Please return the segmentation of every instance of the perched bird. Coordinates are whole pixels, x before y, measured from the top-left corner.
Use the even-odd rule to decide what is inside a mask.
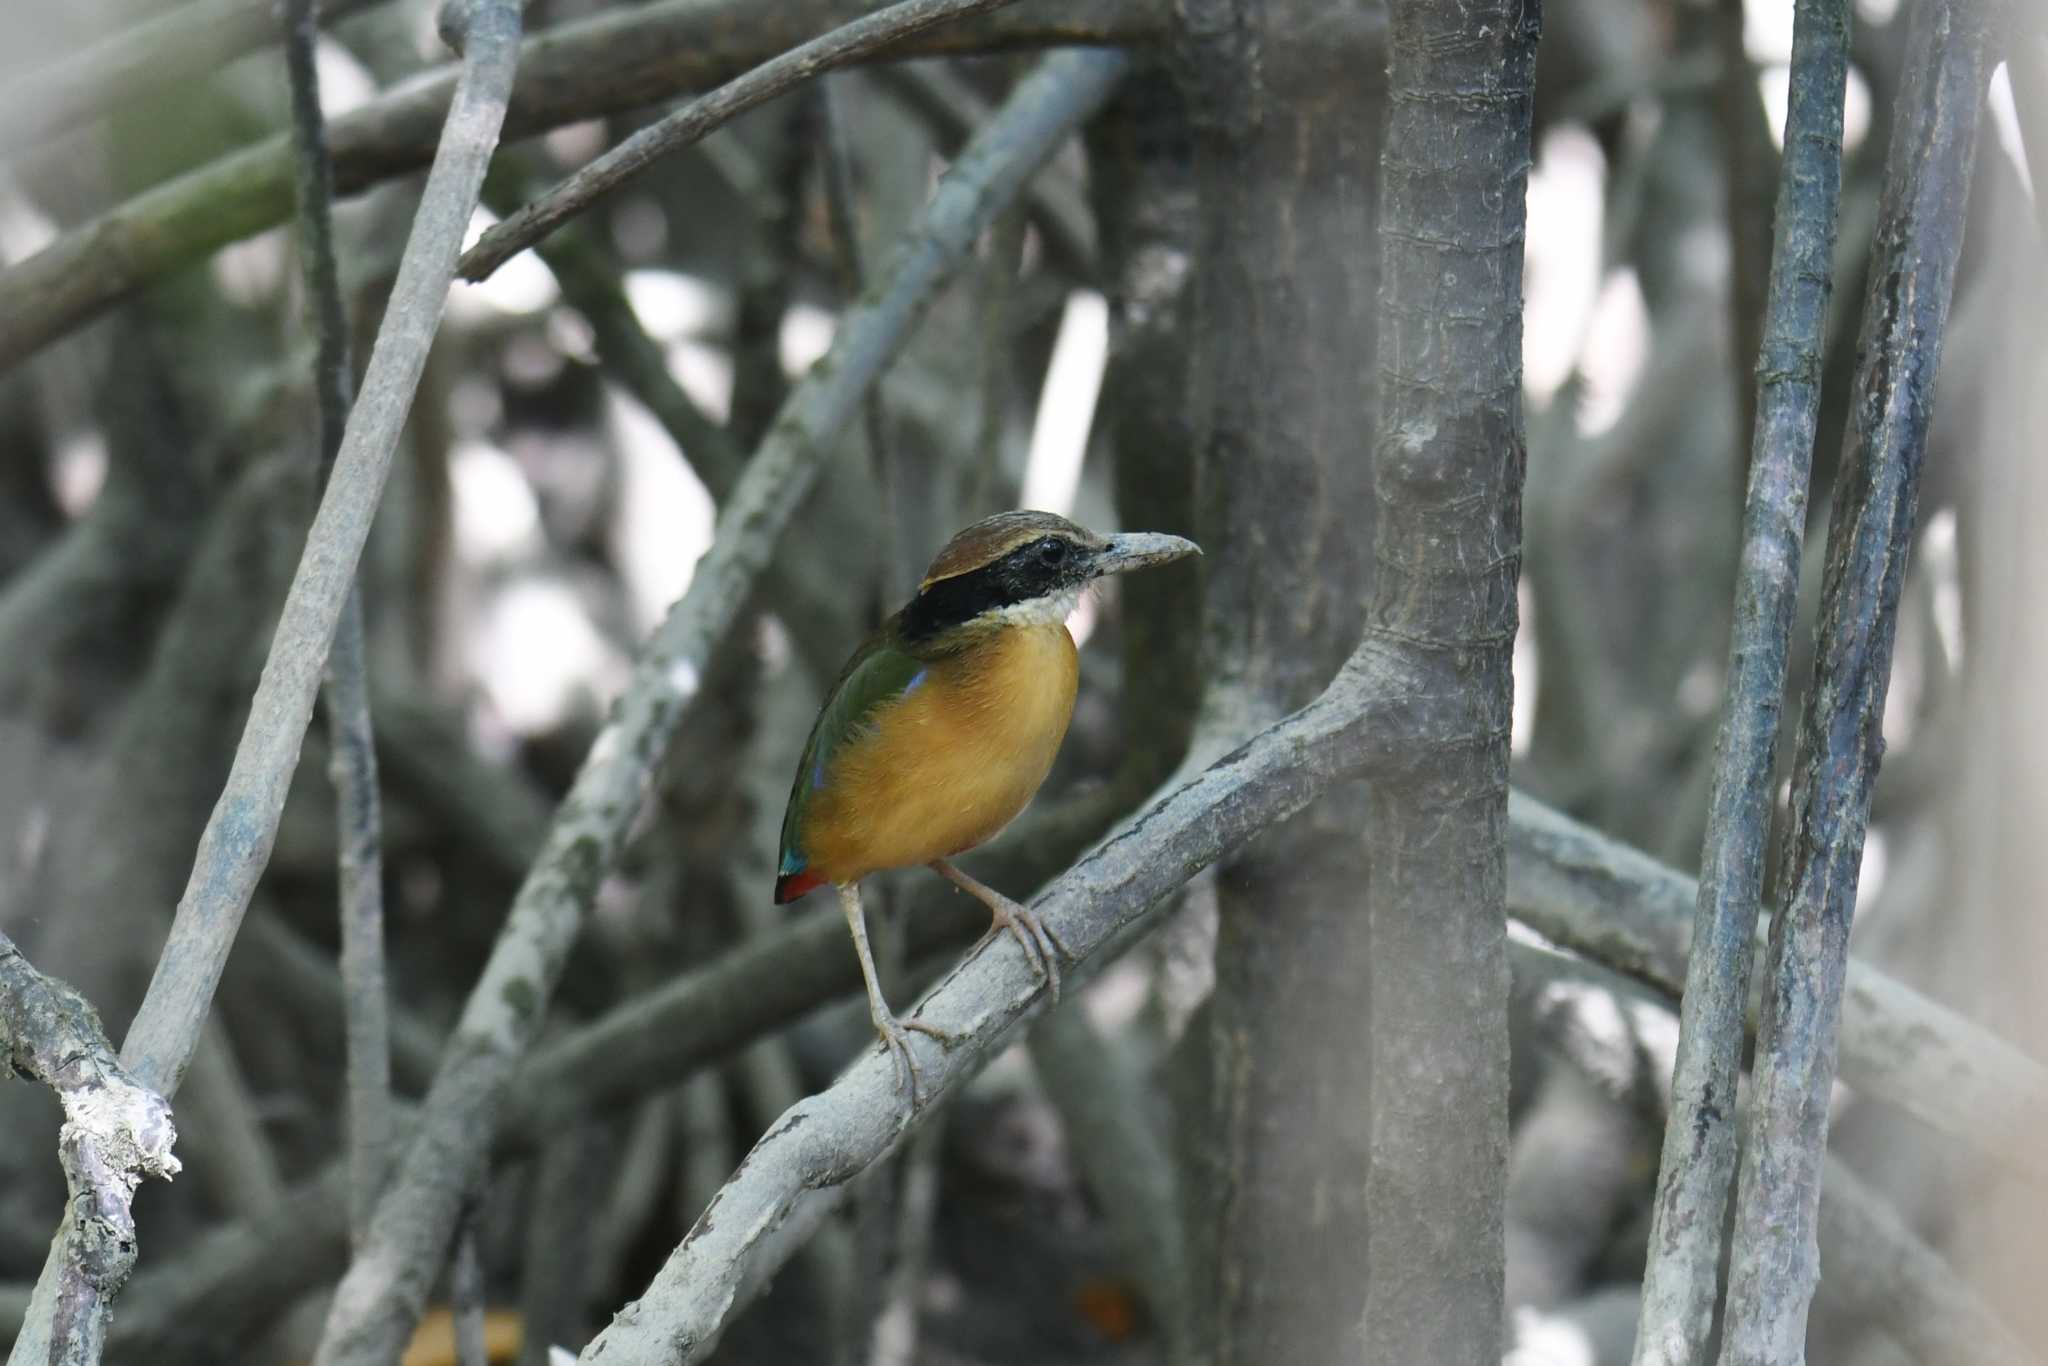
[[[802,754],[784,818],[775,900],[783,905],[827,883],[836,885],[864,976],[873,1022],[916,1102],[919,1077],[904,1031],[913,1028],[946,1041],[944,1032],[918,1021],[899,1022],[882,997],[865,930],[858,883],[873,872],[923,863],[987,905],[997,927],[1009,929],[1057,998],[1059,944],[1031,911],[956,869],[947,859],[991,839],[1024,808],[1048,774],[1071,718],[1078,677],[1077,649],[1065,623],[1085,589],[1097,578],[1199,553],[1192,541],[1149,532],[1102,537],[1053,514],[1020,510],[987,518],[958,533],[934,559],[914,598],[858,648],[832,687]]]

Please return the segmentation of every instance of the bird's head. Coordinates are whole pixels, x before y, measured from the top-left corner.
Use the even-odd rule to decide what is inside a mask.
[[[1089,584],[1105,576],[1201,553],[1192,541],[1159,533],[1124,533],[1103,537],[1054,514],[1016,510],[991,516],[962,530],[939,552],[901,618],[904,635],[913,641],[969,626],[1037,625],[1064,622]]]

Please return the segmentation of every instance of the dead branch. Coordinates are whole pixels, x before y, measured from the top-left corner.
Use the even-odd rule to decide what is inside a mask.
[[[467,1005],[424,1109],[421,1125],[372,1221],[371,1235],[338,1291],[317,1359],[324,1366],[389,1359],[408,1334],[448,1245],[460,1197],[482,1169],[516,1068],[531,1044],[599,881],[615,860],[655,767],[699,688],[711,656],[758,581],[780,537],[847,421],[911,332],[913,324],[986,226],[1075,127],[1105,99],[1125,64],[1121,54],[1087,51],[1048,58],[943,180],[893,261],[886,286],[843,320],[832,351],[792,393],[720,515],[712,546],[697,567],[688,591],[647,644],[628,686],[578,774]]]
[[[14,1071],[52,1087],[66,1114],[58,1145],[70,1197],[56,1246],[62,1250],[47,1263],[8,1361],[25,1366],[96,1366],[104,1343],[111,1303],[129,1276],[137,1256],[137,1237],[129,1202],[146,1175],[169,1180],[181,1167],[171,1150],[176,1136],[168,1101],[120,1066],[90,1004],[64,983],[40,974],[0,933],[0,1058]]]

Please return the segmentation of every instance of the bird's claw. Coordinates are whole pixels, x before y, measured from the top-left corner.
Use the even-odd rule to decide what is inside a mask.
[[[938,1042],[943,1049],[950,1049],[957,1041],[957,1035],[938,1026],[918,1019],[899,1020],[890,1013],[873,1014],[874,1025],[883,1045],[896,1061],[899,1083],[906,1091],[913,1111],[921,1105],[923,1075],[906,1036],[912,1031],[924,1034]]]
[[[1058,962],[1059,957],[1073,958],[1067,949],[1035,913],[1018,903],[1005,901],[991,906],[997,927],[1007,928],[1017,940],[1034,969],[1045,979],[1051,1000],[1055,1005],[1059,1001],[1061,984]]]

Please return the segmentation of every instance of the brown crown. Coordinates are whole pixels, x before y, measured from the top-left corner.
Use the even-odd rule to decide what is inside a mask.
[[[920,593],[935,583],[983,567],[1022,545],[1044,536],[1055,535],[1096,550],[1106,544],[1102,538],[1063,517],[1040,511],[1021,510],[1000,513],[977,522],[957,533],[934,558],[919,586]]]

